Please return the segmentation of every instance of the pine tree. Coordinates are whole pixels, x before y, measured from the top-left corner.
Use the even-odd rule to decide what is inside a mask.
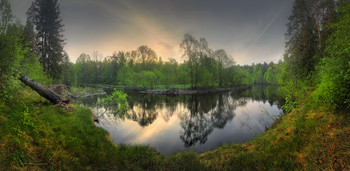
[[[26,24],[24,28],[23,35],[23,44],[31,50],[35,55],[39,56],[39,53],[37,45],[38,43],[35,32],[34,28],[34,24],[30,21],[32,20],[27,19]]]
[[[313,6],[313,1],[309,0],[296,0],[294,3],[292,13],[290,17],[289,16],[288,30],[286,35],[288,40],[286,44],[287,49],[286,51],[285,60],[289,65],[289,70],[293,77],[302,78],[307,76],[314,71],[315,65],[319,62],[315,59],[315,55],[319,45],[318,38],[318,31],[316,22],[316,18],[314,14]]]
[[[292,13],[289,17],[289,22],[287,25],[288,29],[286,35],[287,38],[285,60],[289,64],[288,66],[289,72],[293,78],[306,78],[313,75],[315,72],[315,68],[320,61],[324,54],[323,55],[325,41],[330,34],[330,30],[328,29],[328,25],[336,21],[336,0],[295,0],[293,6]]]
[[[60,8],[57,0],[35,0],[28,12],[28,17],[35,26],[37,43],[38,50],[40,54],[40,61],[43,66],[46,73],[52,78],[57,79],[60,77],[62,70],[61,64],[63,60],[64,51],[63,50],[64,41],[62,31],[63,33],[63,28],[62,19],[60,15]]]

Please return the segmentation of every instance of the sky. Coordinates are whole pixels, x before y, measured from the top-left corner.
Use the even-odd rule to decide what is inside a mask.
[[[94,51],[98,51],[101,57],[111,56],[113,52],[134,50],[142,45],[146,45],[153,49],[164,60],[172,58],[182,61],[182,53],[179,45],[187,32],[197,38],[205,38],[212,50],[223,49],[240,65],[267,62],[277,62],[283,55],[285,44],[286,23],[291,12],[293,0],[58,0],[64,25],[64,33],[66,43],[64,48],[73,63],[82,52],[92,55]],[[26,20],[26,11],[30,7],[32,0],[9,0],[14,14],[23,24]]]

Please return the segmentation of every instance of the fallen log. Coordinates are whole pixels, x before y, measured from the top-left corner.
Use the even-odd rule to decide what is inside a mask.
[[[19,80],[21,81],[35,91],[40,95],[51,102],[53,104],[58,104],[63,102],[68,103],[69,101],[64,99],[58,94],[56,93],[52,90],[33,80],[26,76],[22,74],[20,74],[20,76]]]

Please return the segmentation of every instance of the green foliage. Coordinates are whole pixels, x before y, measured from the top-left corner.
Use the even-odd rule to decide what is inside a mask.
[[[121,145],[117,147],[118,153],[116,157],[117,157],[117,161],[120,161],[123,167],[122,168],[126,170],[159,170],[161,165],[162,165],[163,156],[162,156],[157,152],[149,147],[145,146],[134,146],[132,147],[124,145]]]
[[[350,145],[348,142],[349,138],[342,135],[350,134],[348,122],[343,124],[339,121],[347,118],[329,113],[323,108],[319,108],[315,111],[308,109],[307,104],[304,102],[296,106],[292,112],[280,119],[279,124],[275,124],[273,128],[266,131],[266,133],[242,145],[235,144],[223,145],[212,151],[205,153],[200,156],[201,162],[207,170],[304,170],[313,170],[316,168],[322,170],[330,170],[332,169],[345,170],[349,169],[349,156],[347,149]]]
[[[76,86],[77,84],[77,76],[75,72],[74,73],[74,68],[73,63],[70,62],[69,58],[67,53],[65,53],[63,57],[63,61],[61,65],[62,67],[62,78],[61,83],[68,86]]]
[[[105,98],[99,99],[99,103],[102,105],[110,107],[114,113],[122,116],[126,111],[127,109],[127,94],[119,90],[114,89],[114,90],[111,94]]]
[[[123,68],[119,70],[118,78],[118,82],[121,84],[126,85],[133,85],[136,83],[134,82],[136,75],[135,71],[134,73],[130,68]]]
[[[289,95],[285,98],[285,102],[283,106],[284,107],[282,107],[285,112],[290,113],[295,106],[296,106],[297,102],[293,100],[291,96]]]
[[[77,85],[92,84],[113,84],[120,87],[137,87],[157,89],[158,88],[188,88],[189,83],[192,88],[224,87],[228,87],[240,84],[252,84],[254,82],[260,84],[277,84],[280,77],[279,73],[281,64],[267,63],[255,65],[257,70],[253,71],[253,66],[237,66],[232,58],[225,51],[221,49],[214,51],[209,48],[208,44],[204,38],[196,39],[190,35],[185,35],[184,39],[181,43],[181,47],[184,53],[185,61],[179,64],[175,59],[171,58],[167,61],[157,60],[155,52],[150,48],[146,46],[142,46],[136,50],[125,52],[121,51],[105,58],[103,61],[97,60],[91,60],[90,56],[86,54],[81,54],[74,65],[74,74],[70,75],[76,75]],[[70,70],[67,74],[71,73]]]
[[[320,41],[317,35],[318,31],[317,28],[317,24],[314,16],[318,9],[313,9],[319,7],[311,1],[299,0],[295,0],[293,6],[292,13],[289,17],[289,22],[287,25],[288,29],[286,34],[288,40],[286,44],[286,52],[283,60],[288,63],[287,67],[289,75],[290,74],[298,79],[301,79],[313,75],[315,70],[315,67],[319,61],[319,56],[316,55],[319,47],[318,46]]]
[[[84,87],[70,87],[70,91],[71,93],[82,94],[99,94],[105,91],[101,88]]]
[[[75,73],[76,71],[78,85],[85,83],[92,83],[94,78],[93,75],[94,75],[93,68],[93,64],[89,55],[83,53],[77,58],[76,63],[74,69],[75,67]]]
[[[277,63],[270,62],[268,65],[266,62],[262,64],[258,64],[250,66],[243,66],[246,68],[248,67],[252,74],[252,79],[253,83],[258,84],[267,84],[274,85],[281,84],[281,82],[279,81],[281,78],[281,71],[283,63],[280,61]]]
[[[28,11],[28,18],[35,27],[35,37],[37,41],[35,46],[38,47],[38,51],[40,54],[40,61],[45,71],[52,79],[57,79],[61,78],[62,68],[61,64],[63,60],[63,52],[64,39],[62,34],[63,30],[62,18],[60,14],[60,8],[59,4],[57,0],[35,0],[32,4]]]
[[[182,153],[176,153],[170,156],[165,159],[165,164],[169,169],[174,170],[183,170],[200,171],[204,169],[205,169],[200,162],[200,160],[199,155],[193,152],[184,152]]]
[[[53,81],[49,78],[48,78],[46,74],[44,73],[43,68],[39,61],[39,58],[27,47],[25,47],[22,51],[24,56],[20,63],[20,69],[19,71],[23,74],[24,74],[30,78],[42,84],[47,85],[51,83]]]
[[[262,83],[266,82],[264,80],[264,76],[262,72],[262,69],[257,67],[258,66],[254,66],[253,79],[255,84],[256,83]]]
[[[1,100],[11,99],[13,97],[12,95],[19,85],[19,82],[16,77],[18,76],[18,69],[20,68],[22,59],[23,59],[23,54],[21,42],[21,26],[17,25],[8,25],[6,33],[1,31],[0,32],[0,70],[0,94]]]
[[[3,107],[5,101],[11,100],[17,92],[20,87],[20,83],[18,79],[19,73],[25,74],[31,78],[41,82],[44,84],[50,82],[43,73],[43,71],[38,59],[27,45],[23,38],[23,26],[17,23],[16,24],[12,23],[12,16],[10,6],[8,0],[1,0],[0,3],[0,64],[0,107]]]
[[[11,99],[14,92],[18,87],[18,82],[15,77],[19,74],[17,70],[20,66],[20,62],[23,58],[23,54],[21,50],[22,49],[21,40],[22,42],[21,35],[22,33],[20,24],[12,24],[12,14],[10,4],[7,0],[1,0],[0,3],[0,100],[1,98],[0,104],[4,104],[4,101]]]
[[[221,146],[214,150],[200,155],[192,152],[177,153],[169,156],[163,156],[148,146],[133,146],[121,145],[115,146],[107,137],[107,131],[95,126],[91,118],[91,111],[86,108],[71,105],[69,110],[43,103],[39,96],[32,92],[25,92],[18,97],[25,103],[15,101],[5,108],[0,110],[0,168],[7,170],[19,169],[36,170],[57,170],[61,169],[70,170],[116,170],[120,169],[133,170],[242,170],[247,169],[251,170],[298,169],[312,169],[316,166],[321,169],[327,170],[333,168],[340,170],[348,169],[350,157],[346,150],[349,146],[349,118],[325,112],[322,108],[315,111],[309,110],[305,102],[298,104],[291,114],[285,115],[282,121],[272,129],[268,130],[265,134],[241,145],[235,144]]]
[[[139,73],[138,73],[136,77],[136,80],[135,80],[137,84],[143,86],[141,87],[149,88],[153,88],[153,87],[156,83],[156,74],[155,76],[154,72],[148,71],[143,71]]]
[[[157,56],[155,51],[152,50],[152,49],[145,45],[140,46],[137,50],[138,53],[137,54],[139,61],[142,65],[142,69],[146,69],[146,64],[147,63],[151,63],[157,60]],[[151,66],[149,65],[147,65],[147,66]],[[148,69],[150,69],[149,67]]]
[[[91,110],[78,106],[69,106],[69,110],[62,109],[58,106],[49,105],[42,102],[39,96],[30,90],[26,89],[25,92],[20,92],[19,101],[24,101],[24,103],[14,101],[5,108],[0,109],[0,168],[4,170],[45,170],[121,170],[185,170],[197,170],[202,169],[198,154],[192,153],[175,154],[167,157],[160,154],[152,148],[145,146],[132,146],[120,145],[116,146],[108,137],[108,132],[100,128],[96,127],[91,118]]]
[[[170,88],[178,88],[178,85],[182,85],[183,88],[190,84],[192,88],[227,87],[240,84],[281,84],[281,73],[283,62],[258,64],[250,66],[246,65],[245,66],[233,65],[232,61],[225,51],[221,50],[215,52],[210,56],[203,56],[198,59],[198,63],[192,64],[188,60],[178,64],[175,58],[165,62],[161,61],[157,62],[147,62],[143,64],[138,62],[134,62],[130,55],[132,52],[120,52],[109,58],[105,58],[103,62],[99,61],[92,61],[89,55],[81,54],[74,66],[74,73],[77,77],[78,85],[89,84],[113,84],[120,87],[139,87],[156,89],[161,87]],[[101,67],[101,71],[96,71],[96,66]],[[120,60],[120,58],[125,58],[125,60]],[[142,68],[144,64],[146,69]]]
[[[319,72],[320,82],[317,86],[317,90],[315,94],[317,98],[321,103],[330,107],[334,109],[343,109],[345,108],[350,109],[350,47],[350,37],[349,33],[350,27],[350,4],[348,4],[339,8],[340,14],[340,18],[338,22],[330,26],[334,31],[329,38],[326,43],[326,47],[325,51],[327,55],[322,61],[322,63],[318,69]]]

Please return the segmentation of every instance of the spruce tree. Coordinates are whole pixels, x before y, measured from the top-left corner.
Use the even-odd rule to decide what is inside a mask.
[[[295,0],[293,6],[292,13],[289,17],[289,22],[287,25],[288,29],[286,35],[287,40],[286,45],[286,53],[284,58],[288,65],[288,73],[291,74],[292,78],[297,78],[299,79],[312,77],[315,73],[316,68],[315,68],[320,61],[324,54],[323,55],[325,41],[330,34],[330,30],[328,29],[328,25],[336,21],[336,0]]]
[[[57,0],[35,0],[28,12],[28,17],[35,26],[36,34],[37,46],[40,56],[40,61],[43,66],[46,73],[52,78],[57,79],[60,77],[62,70],[61,64],[63,60],[64,51],[63,50],[64,41],[63,34],[63,29],[62,18],[60,14],[60,8]]]

